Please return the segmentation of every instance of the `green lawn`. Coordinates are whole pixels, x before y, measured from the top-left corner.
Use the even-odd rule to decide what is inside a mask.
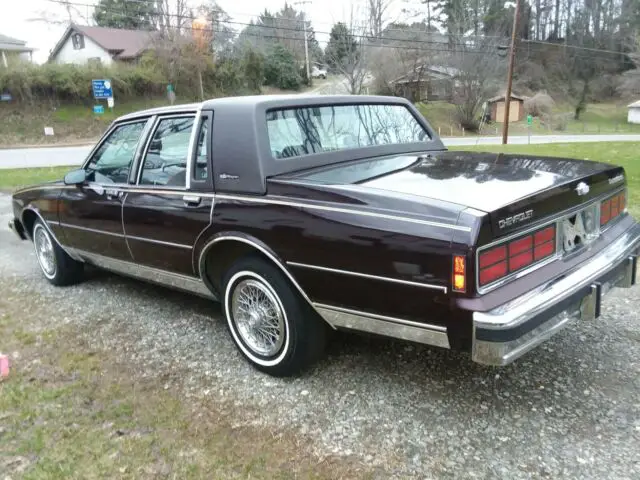
[[[530,145],[488,145],[457,147],[455,149],[465,150],[499,152],[521,154],[531,154],[545,156],[554,156],[585,159],[617,164],[625,168],[630,198],[628,202],[630,212],[640,219],[640,147],[637,142],[598,142],[596,143],[577,143]]]
[[[67,172],[73,170],[73,167],[49,167],[45,168],[34,168],[12,169],[0,169],[0,190],[13,190],[17,188],[49,181],[62,179]]]
[[[0,105],[0,123],[2,127],[0,137],[0,146],[32,145],[83,142],[95,140],[100,137],[110,123],[119,116],[135,111],[167,104],[167,99],[143,99],[121,103],[117,101],[113,110],[108,109],[105,102],[101,101],[105,111],[102,115],[93,114],[92,105],[63,105],[59,106],[39,105],[28,106],[22,105]],[[44,136],[44,127],[53,127],[55,136]],[[179,104],[184,102],[178,99]]]
[[[572,108],[571,104],[558,104],[554,110],[555,115],[566,115],[570,117],[564,130],[549,130],[548,126],[543,126],[538,118],[534,118],[531,133],[536,135],[545,134],[571,134],[640,133],[640,125],[628,124],[626,104],[604,103],[600,104],[589,104],[578,122],[573,119]],[[435,101],[426,103],[419,103],[415,105],[422,114],[438,132],[442,136],[461,136],[462,132],[458,125],[455,116],[455,105],[441,101]],[[518,122],[511,123],[509,129],[510,133],[516,135],[525,135],[529,132],[526,120]],[[502,122],[496,122],[483,125],[482,135],[500,135],[502,130]],[[464,133],[469,136],[469,131]]]

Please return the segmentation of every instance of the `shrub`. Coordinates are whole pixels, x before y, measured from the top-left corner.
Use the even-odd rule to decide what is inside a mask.
[[[535,117],[540,117],[551,114],[555,105],[554,101],[547,93],[537,92],[534,96],[529,98],[525,100],[524,104],[525,112]]]
[[[294,55],[282,45],[276,45],[268,55],[265,60],[265,67],[264,72],[265,80],[265,84],[288,90],[297,90],[301,87],[302,80],[299,74]]]

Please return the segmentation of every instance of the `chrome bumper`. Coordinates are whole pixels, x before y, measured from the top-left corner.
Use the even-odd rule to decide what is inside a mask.
[[[600,314],[601,299],[614,287],[629,288],[636,284],[636,270],[638,251],[640,247],[640,224],[636,223],[610,245],[589,260],[563,276],[535,289],[524,296],[500,306],[488,312],[474,312],[473,317],[473,335],[472,358],[475,362],[490,365],[506,365],[525,354],[556,333],[574,319],[596,319]]]

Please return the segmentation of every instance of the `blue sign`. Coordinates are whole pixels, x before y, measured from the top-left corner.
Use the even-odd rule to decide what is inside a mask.
[[[96,114],[103,114],[104,112],[104,106],[102,105],[95,105],[93,108],[93,112]]]
[[[111,81],[107,79],[96,79],[92,80],[92,85],[94,98],[99,99],[105,99],[113,97],[113,93],[112,88]]]
[[[12,98],[10,94],[1,94],[0,97],[0,101],[5,101],[7,102],[12,100]]]

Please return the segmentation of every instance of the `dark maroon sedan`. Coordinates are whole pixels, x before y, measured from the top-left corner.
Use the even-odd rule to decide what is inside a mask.
[[[275,376],[295,373],[319,357],[331,329],[355,330],[469,352],[475,362],[503,366],[529,351],[573,320],[599,317],[602,297],[612,288],[634,286],[640,227],[627,212],[626,174],[620,166],[579,160],[447,151],[435,132],[410,102],[395,97],[294,95],[227,98],[138,112],[116,120],[80,167],[60,181],[23,189],[13,194],[14,219],[10,225],[22,239],[32,239],[43,275],[56,286],[80,281],[86,263],[220,300],[235,345],[254,366]]]

